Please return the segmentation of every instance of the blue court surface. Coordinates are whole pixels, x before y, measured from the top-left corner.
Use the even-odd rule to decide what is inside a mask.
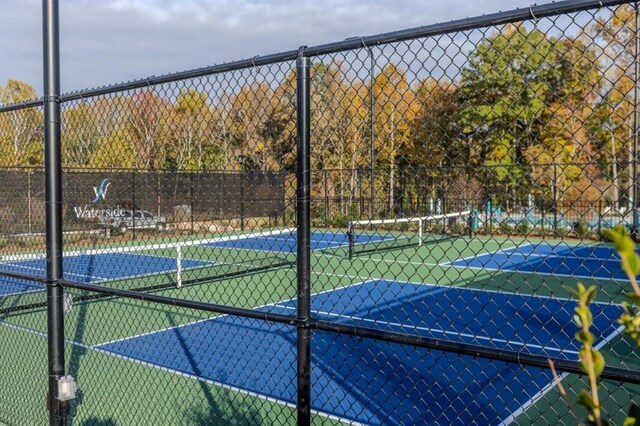
[[[295,232],[286,232],[286,233],[267,235],[259,235],[243,238],[215,241],[204,245],[211,247],[217,247],[250,250],[258,250],[276,252],[295,253],[297,248],[297,236]],[[312,231],[310,245],[312,250],[321,250],[348,247],[349,241],[347,234],[343,232],[331,231]],[[354,244],[360,244],[373,243],[393,240],[397,238],[390,234],[386,235],[359,233],[354,238]]]
[[[81,254],[63,257],[63,270],[64,278],[73,281],[84,283],[94,283],[176,271],[177,267],[177,259],[169,257],[131,253],[101,253],[99,254]],[[27,260],[17,260],[0,262],[0,270],[8,272],[24,273],[44,277],[46,276],[46,258]],[[6,296],[15,294],[26,293],[42,289],[44,285],[6,277],[1,277],[0,282],[0,296]],[[207,262],[187,259],[181,259],[183,269],[202,267],[211,264]]]
[[[574,246],[563,244],[553,245],[546,243],[538,243],[509,248],[490,253],[481,254],[471,257],[454,261],[448,264],[455,266],[543,274],[550,274],[558,276],[569,276],[579,278],[593,278],[627,280],[626,276],[622,270],[619,257],[614,248],[606,246]]]
[[[522,366],[432,350],[318,331],[312,333],[312,403],[315,410],[326,415],[368,424],[497,424],[510,421],[548,390],[553,378],[548,370]],[[313,317],[388,330],[403,331],[450,340],[576,359],[578,347],[573,336],[577,328],[571,320],[575,302],[562,299],[382,280],[372,280],[343,288],[316,294],[312,299]],[[93,348],[170,371],[284,403],[294,403],[296,398],[296,330],[292,327],[230,316],[223,316],[99,345]],[[595,345],[601,346],[618,334],[616,319],[621,312],[620,306],[593,303]],[[287,314],[295,313],[295,301],[289,300],[256,309]]]

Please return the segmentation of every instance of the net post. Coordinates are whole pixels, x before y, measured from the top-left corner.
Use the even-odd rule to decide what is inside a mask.
[[[47,269],[47,333],[48,355],[48,389],[47,404],[49,411],[49,425],[62,425],[67,424],[66,417],[67,403],[60,399],[59,380],[65,375],[64,349],[64,291],[59,282],[63,275],[62,251],[63,247],[62,230],[62,173],[60,140],[61,136],[59,38],[59,0],[43,0],[43,46],[44,114],[45,162],[46,235]]]
[[[243,157],[244,159],[242,160],[240,173],[239,174],[240,196],[240,230],[243,231],[245,230],[245,211],[244,196],[245,198],[244,191],[244,176],[245,172],[244,167],[244,162],[247,159]]]
[[[297,227],[297,356],[297,425],[309,425],[311,421],[311,331],[307,324],[311,315],[311,279],[310,228],[311,224],[310,209],[311,186],[310,147],[310,58],[304,56],[304,47],[300,47],[296,63],[296,94],[297,102],[296,106],[297,126],[297,199],[296,203]]]
[[[176,243],[176,278],[177,288],[181,288],[182,286],[182,244],[178,243],[177,245]]]
[[[353,259],[355,241],[354,240],[354,225],[353,221],[349,221],[348,224],[347,228],[348,248],[348,259],[351,260]]]
[[[421,246],[423,245],[423,219],[419,217],[418,220],[418,239],[419,237],[418,245]]]

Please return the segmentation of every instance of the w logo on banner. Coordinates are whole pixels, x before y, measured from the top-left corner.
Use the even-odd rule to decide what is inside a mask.
[[[105,199],[107,192],[108,188],[111,183],[109,178],[104,178],[100,183],[98,187],[93,187],[93,189],[95,194],[95,198],[92,202],[93,204],[97,203],[97,202]]]

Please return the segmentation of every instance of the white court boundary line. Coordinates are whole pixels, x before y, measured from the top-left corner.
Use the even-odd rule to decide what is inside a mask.
[[[79,273],[64,271],[64,274],[89,279],[93,282],[98,282],[110,280],[117,281],[144,276],[154,275],[169,272],[174,272],[175,268],[166,270],[157,271],[134,275],[128,275],[120,277],[104,277],[97,275],[87,275]],[[168,257],[170,256],[155,255],[132,252],[127,252],[114,254],[122,254],[145,257],[156,259],[165,259],[171,262],[175,262],[176,258]],[[192,261],[198,263],[199,265],[185,268],[190,270],[223,263],[192,259],[180,259],[184,261]],[[0,266],[4,265],[14,267],[20,269],[26,269],[46,273],[46,269],[42,269],[32,266],[23,265],[15,263],[1,263]],[[71,257],[79,258],[84,255],[76,255]],[[30,259],[25,261],[41,260],[45,260],[43,259]],[[107,255],[115,253],[104,253]],[[94,254],[97,256],[101,254]]]
[[[297,245],[296,239],[290,236],[296,234],[296,229],[292,228],[259,235],[249,234],[245,235],[241,238],[226,239],[222,241],[208,241],[201,245],[217,248],[221,248],[244,251],[260,251],[274,253],[281,253],[288,254],[295,253],[295,248]],[[281,242],[292,242],[292,250],[276,250],[270,247],[268,248],[240,247],[230,246],[228,247],[217,243],[223,243],[253,238],[261,238]],[[324,247],[314,247],[311,252],[321,252],[330,249],[348,247],[348,240],[341,242],[333,240],[312,238],[310,242],[320,245],[327,245]],[[329,235],[347,235],[343,232],[329,233]],[[385,237],[381,235],[381,240],[376,242],[383,242]],[[314,232],[321,232],[319,231],[312,231],[312,236]]]
[[[605,281],[621,283],[622,282],[627,282],[630,280],[626,279],[613,277],[607,277],[589,276],[574,274],[568,274],[553,272],[525,271],[514,269],[508,269],[494,268],[475,266],[451,265],[446,265],[454,268],[478,270],[493,272],[516,273],[526,275],[538,275],[556,277],[574,278],[598,281]]]
[[[360,317],[353,315],[347,315],[316,310],[312,310],[312,313],[340,318],[385,325],[401,328],[408,328],[437,334],[450,335],[458,337],[462,337],[506,344],[515,346],[528,347],[545,351],[556,352],[563,354],[578,355],[578,351],[563,349],[556,347],[549,347],[517,341],[513,341],[500,338],[496,338],[482,335],[474,335],[467,333],[449,331],[437,328],[433,328],[407,325],[399,323],[385,322],[373,319]],[[285,306],[277,306],[283,309],[295,310],[295,307]]]
[[[192,240],[190,241],[113,247],[85,250],[80,250],[63,253],[63,257],[74,257],[115,254],[128,254],[159,259],[167,259],[171,261],[184,261],[176,254],[176,258],[160,254],[152,254],[140,253],[144,250],[162,250],[169,249],[180,250],[184,247],[200,246],[223,241],[232,241],[274,235],[280,235],[293,232],[295,228],[287,228],[279,230],[261,231],[247,234],[224,236],[211,239]],[[232,263],[224,262],[214,262],[196,259],[187,259],[201,264],[183,269],[181,265],[175,269],[164,270],[113,278],[108,278],[95,275],[91,276],[66,271],[67,275],[88,279],[93,283],[114,282],[176,272],[180,273],[184,270],[191,271],[217,265],[232,265]],[[41,272],[45,271],[35,267],[16,264],[10,262],[26,262],[38,260],[46,260],[46,253],[39,252],[14,255],[8,255],[0,256],[0,266],[4,265]],[[26,294],[43,290],[36,290],[22,293]],[[15,295],[9,294],[0,297]]]
[[[112,278],[107,278],[96,275],[92,276],[70,272],[62,272],[66,275],[89,279],[89,284],[98,284],[111,282],[116,283],[123,281],[140,278],[157,276],[165,274],[172,274],[177,273],[178,268],[164,270],[147,272],[139,274]],[[207,268],[212,266],[223,265],[233,265],[232,263],[216,262],[194,259],[180,259],[181,262],[186,261],[192,261],[200,264],[184,268],[186,267],[181,266],[181,271],[190,271]],[[166,259],[175,263],[177,259],[167,256],[144,254],[133,252],[126,252],[121,254],[142,256],[160,259]],[[38,268],[15,264],[4,263],[0,265],[6,265],[24,269],[29,269],[40,272],[47,272]],[[0,294],[1,297],[32,293],[40,291],[41,292],[47,290],[45,285],[43,289],[8,294]],[[27,261],[37,260],[35,259],[28,259]],[[79,257],[83,255],[75,255]]]
[[[43,287],[31,290],[18,292],[0,294],[0,299],[4,297],[21,296],[19,295],[37,293],[42,292],[46,290],[46,287],[43,283]],[[36,286],[31,286],[34,287]]]
[[[93,345],[90,347],[99,347],[147,336],[168,331],[179,329],[209,321],[215,321],[230,316],[230,314],[220,314],[215,316],[204,318],[198,320],[160,329],[121,338]],[[312,297],[334,291],[341,290],[355,286],[362,285],[370,281],[374,281],[373,280],[368,280],[361,283],[350,284],[334,288],[335,289],[327,289],[310,295]],[[256,310],[269,307],[275,307],[280,303],[286,303],[295,300],[295,297],[278,301],[252,307],[250,310]]]
[[[534,405],[550,391],[557,386],[553,378],[552,381],[544,387],[516,410],[513,412],[498,425],[501,426],[508,426],[529,408]],[[620,334],[624,330],[624,326],[620,326],[600,342],[594,346],[594,350],[599,350]],[[565,379],[570,373],[562,373],[559,379],[561,381]]]
[[[398,281],[393,279],[381,278],[372,278],[367,281],[386,281],[401,284],[409,284],[419,286],[428,286],[441,288],[443,292],[449,289],[482,292],[510,295],[527,298],[536,298],[557,300],[574,302],[575,299],[570,298],[547,295],[526,294],[508,291],[487,289],[464,286],[470,284],[465,282],[458,284],[439,284],[405,281]],[[608,306],[623,306],[616,303],[597,301],[593,300],[590,304],[600,304]]]
[[[587,276],[583,275],[567,274],[553,272],[523,271],[513,268],[493,268],[482,266],[456,265],[457,262],[462,262],[479,258],[483,256],[488,256],[524,247],[539,245],[541,244],[528,243],[519,246],[515,246],[502,250],[502,249],[457,259],[451,261],[437,264],[440,266],[447,266],[455,268],[490,271],[495,272],[508,272],[525,274],[530,275],[536,275],[553,276],[574,278],[594,280],[604,280],[618,282],[627,282],[628,279],[609,277]],[[561,246],[566,247],[570,250],[577,248],[597,248],[601,246],[574,246],[566,244],[551,245],[547,243],[540,243],[553,247],[557,247]],[[514,253],[515,256],[528,257],[554,257],[558,258],[563,257],[558,253],[551,253],[548,255],[529,255],[518,253]],[[578,258],[578,260],[594,260],[604,262],[615,261],[616,258],[603,259],[597,258]],[[602,246],[609,248],[608,246]]]
[[[218,237],[214,238],[197,240],[191,240],[180,242],[159,243],[146,245],[137,245],[110,247],[95,249],[89,249],[72,251],[63,253],[63,257],[71,257],[85,255],[105,254],[116,253],[128,253],[146,250],[155,250],[174,249],[179,246],[183,247],[200,246],[222,242],[239,240],[293,232],[294,228],[287,228],[278,230],[262,231],[252,233]],[[39,252],[37,253],[31,253],[9,256],[0,256],[0,262],[20,260],[46,259],[46,253]]]
[[[509,247],[503,248],[505,247],[499,247],[498,249],[479,253],[462,258],[455,259],[447,262],[439,263],[439,265],[444,266],[453,266],[452,264],[459,261],[465,261],[469,260],[474,259],[481,256],[492,255],[502,252],[506,252],[531,246],[534,244],[529,242],[524,244],[518,245],[517,244]]]
[[[271,402],[276,403],[292,408],[296,408],[296,404],[258,393],[199,376],[194,374],[187,373],[131,357],[119,354],[71,340],[65,338],[65,343],[98,353],[159,370],[169,373],[208,384],[218,386],[222,388]],[[8,328],[32,334],[40,337],[47,338],[47,334],[31,328],[10,323],[0,320],[0,324]],[[311,412],[329,419],[350,424],[356,426],[363,426],[363,424],[351,419],[343,418],[319,410],[311,409]]]
[[[251,396],[295,408],[295,404],[265,395],[219,382],[196,375],[187,373],[131,357],[122,355],[100,348],[100,347],[108,344],[131,339],[160,332],[184,327],[201,322],[219,319],[230,315],[225,314],[214,317],[201,319],[196,321],[141,334],[94,345],[88,345],[70,340],[64,342],[97,352],[157,369],[173,374],[210,384]],[[571,300],[571,299],[537,295],[526,295],[510,292],[504,292],[466,287],[460,289],[460,285],[464,285],[468,283],[446,285],[446,286],[434,284],[409,282],[399,282],[391,279],[381,278],[369,278],[359,283],[355,283],[321,291],[313,294],[315,296],[377,281],[388,281],[401,284],[423,285],[434,287],[444,290],[450,289],[478,291],[497,293],[510,294],[522,297],[530,297],[561,300]],[[553,381],[548,389],[544,388],[533,398],[513,413],[502,424],[508,424],[545,394],[541,391],[548,392],[553,386]],[[0,321],[2,325],[46,338],[46,333],[2,321]],[[344,418],[320,411],[311,410],[315,413],[324,417],[352,424],[361,424],[352,420]],[[621,332],[622,326],[595,347],[599,349]],[[279,301],[252,308],[257,309],[261,307],[276,306],[280,303],[284,303],[294,300],[294,298]],[[358,277],[350,275],[338,275],[322,273],[322,275],[345,277]],[[602,302],[593,302],[608,305],[614,304]],[[563,353],[571,353],[566,349]]]
[[[566,256],[560,253],[521,253],[515,252],[507,255],[510,259],[512,257],[533,258],[563,258],[574,259],[583,263],[586,261],[594,261],[603,263],[608,262],[620,261],[620,258],[612,257],[608,258],[590,257]],[[493,253],[484,253],[473,256],[463,258],[448,262],[448,264],[451,264],[459,262],[464,262],[477,259],[488,256],[492,256],[500,253],[500,250]]]
[[[220,386],[224,387],[268,400],[272,397],[241,389],[236,389],[232,385],[221,384],[211,380],[179,371],[171,371],[174,370],[159,365],[111,352],[100,347],[110,344],[129,340],[138,337],[146,336],[162,332],[190,326],[199,323],[218,320],[230,315],[224,314],[215,317],[207,318],[183,324],[119,339],[91,346],[91,349],[106,353],[166,371],[203,381],[207,383],[211,382]],[[527,297],[568,301],[575,302],[572,299],[538,295],[526,295],[510,292],[463,287],[453,285],[445,286],[434,284],[407,282],[400,282],[386,279],[370,278],[361,282],[323,290],[312,295],[311,297],[364,285],[378,281],[388,281],[400,284],[422,285],[437,288],[437,293],[428,293],[428,297],[450,289],[458,291],[479,291],[491,293],[499,293],[526,298]],[[528,344],[521,342],[508,341],[504,339],[494,338],[483,336],[474,336],[468,335],[469,337],[483,339],[490,341],[512,344],[571,355],[578,355],[576,351],[554,347],[545,347],[541,345]],[[552,383],[538,392],[535,397],[525,403],[509,416],[509,422],[502,421],[501,425],[507,425],[545,394],[554,387]],[[281,305],[296,299],[291,298],[252,308],[257,309],[270,306],[291,309],[295,308]],[[619,327],[602,341],[595,349],[599,349],[620,333],[623,327]],[[327,417],[344,421],[344,419],[334,415],[325,413]],[[343,316],[339,314],[325,313],[321,311],[312,311],[317,313],[335,316]],[[592,302],[609,306],[620,306],[615,304],[602,302]],[[453,335],[468,337],[465,333],[448,332]],[[276,402],[286,404],[288,402],[275,399]],[[379,321],[363,319],[364,321],[375,322]],[[326,272],[322,275],[335,276]],[[437,331],[437,329],[425,329],[429,331]],[[347,274],[341,277],[352,277]],[[396,326],[403,327],[400,323]],[[422,328],[411,327],[418,329]]]

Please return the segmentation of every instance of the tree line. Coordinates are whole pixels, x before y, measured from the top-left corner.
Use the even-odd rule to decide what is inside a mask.
[[[312,126],[313,170],[331,170],[322,182],[318,173],[315,183],[316,190],[329,196],[352,197],[373,188],[391,209],[400,202],[455,196],[492,198],[500,203],[534,198],[555,201],[594,201],[603,197],[614,203],[630,197],[634,116],[634,9],[623,5],[610,16],[598,18],[575,35],[556,35],[523,25],[507,25],[488,34],[477,43],[457,75],[436,76],[411,66],[411,54],[398,64],[388,63],[376,71],[372,79],[361,77],[345,62],[314,63],[312,71]],[[237,79],[179,83],[63,104],[63,164],[68,167],[192,170],[296,170],[295,71],[290,69],[280,79],[269,73],[261,83]],[[42,112],[35,108],[0,114],[0,167],[37,166],[43,164]],[[36,98],[35,89],[22,82],[11,79],[0,91],[0,103],[6,104]],[[368,169],[375,169],[374,183],[368,180]]]

